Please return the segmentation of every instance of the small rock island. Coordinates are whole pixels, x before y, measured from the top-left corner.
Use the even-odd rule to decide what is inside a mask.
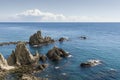
[[[37,31],[37,33],[34,33],[31,37],[30,35],[29,43],[30,45],[35,46],[40,46],[44,44],[54,43],[52,42],[54,42],[54,38],[53,40],[52,38],[48,36],[44,37],[41,35],[41,31]]]

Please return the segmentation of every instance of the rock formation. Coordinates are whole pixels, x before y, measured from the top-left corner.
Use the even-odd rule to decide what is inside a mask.
[[[9,66],[6,60],[2,55],[1,53],[0,56],[0,70],[9,70],[15,68],[13,66]]]
[[[36,45],[46,44],[54,42],[53,38],[52,40],[51,37],[45,37],[43,38],[42,34],[41,36],[41,31],[36,31],[38,32],[32,35],[31,37],[30,35],[29,44],[33,46]]]
[[[59,40],[60,42],[67,41],[68,41],[68,39],[63,37],[62,36]]]
[[[8,57],[8,61],[7,59],[9,65],[20,65],[18,66],[23,65],[28,65],[34,63],[36,59],[36,55],[35,58],[26,47],[25,44],[26,43],[21,42],[17,44],[15,51],[12,51],[12,54]]]
[[[39,78],[29,74],[23,74],[21,78],[21,80],[48,80],[48,78]]]
[[[45,55],[40,55],[40,61],[45,62],[46,62],[47,58],[47,56]]]
[[[79,38],[82,40],[86,40],[88,38],[85,36],[80,36]]]
[[[64,50],[60,48],[54,47],[54,48],[48,51],[47,56],[50,60],[56,61],[61,59],[63,57],[67,57],[69,54],[64,51]]]
[[[101,61],[99,60],[88,60],[88,61],[80,64],[81,67],[90,67],[95,66],[101,64]]]
[[[34,58],[37,62],[38,61],[46,62],[47,58],[47,56],[42,54],[39,54],[37,50],[34,56]]]

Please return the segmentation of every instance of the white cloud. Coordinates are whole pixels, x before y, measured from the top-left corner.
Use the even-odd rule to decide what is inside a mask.
[[[12,16],[13,21],[27,21],[25,22],[29,21],[42,22],[46,21],[49,22],[58,22],[56,21],[61,22],[109,22],[116,21],[116,19],[106,18],[106,17],[92,16],[66,16],[62,14],[55,14],[53,13],[40,11],[39,9],[35,9],[31,10],[27,10],[21,13],[16,14],[13,18]]]

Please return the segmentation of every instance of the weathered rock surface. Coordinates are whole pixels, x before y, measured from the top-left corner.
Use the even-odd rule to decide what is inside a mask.
[[[61,59],[63,57],[67,57],[69,54],[64,51],[64,50],[60,48],[54,47],[54,48],[48,51],[47,56],[50,60],[56,61]]]
[[[34,56],[34,58],[37,62],[38,61],[46,62],[47,58],[47,56],[39,53],[38,52],[37,50]]]
[[[17,44],[15,51],[12,51],[12,53],[8,58],[7,60],[9,65],[19,65],[17,66],[24,65],[29,65],[33,63],[35,63],[36,59],[37,58],[33,56],[30,52],[25,45],[25,43],[21,42]]]
[[[9,66],[6,59],[3,57],[1,53],[0,54],[0,70],[7,70],[14,69],[14,67],[13,66]]]
[[[68,39],[63,37],[62,36],[59,40],[60,42],[67,41],[68,41]]]
[[[41,35],[41,31],[37,31],[37,33],[36,33],[31,36],[30,37],[29,41],[30,45],[34,46],[35,45],[47,44],[50,43],[54,42],[53,38],[52,40],[51,37],[47,36],[49,37],[44,37]]]
[[[47,56],[45,55],[40,55],[40,61],[45,62],[46,62],[47,58]]]
[[[39,78],[29,74],[23,74],[20,80],[48,80],[48,78]]]
[[[88,61],[80,64],[81,67],[90,67],[95,66],[101,64],[101,61],[99,60],[88,60]]]

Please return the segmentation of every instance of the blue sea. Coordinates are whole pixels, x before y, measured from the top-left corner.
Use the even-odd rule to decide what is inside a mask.
[[[48,50],[52,49],[54,46],[58,46],[58,47],[63,49],[68,52],[73,56],[71,57],[65,58],[61,60],[58,62],[53,62],[49,61],[49,67],[43,71],[44,72],[34,74],[35,76],[42,77],[47,77],[51,80],[120,80],[120,23],[0,23],[0,42],[19,41],[28,41],[30,36],[34,33],[39,30],[41,30],[43,36],[49,36],[56,40],[57,40],[61,37],[65,37],[71,39],[68,41],[66,41],[62,43],[56,42],[52,44],[46,45],[38,48],[34,48],[28,45],[27,46],[30,50],[33,55],[37,49],[41,55],[42,54],[46,54]],[[82,68],[80,67],[80,63],[84,62],[92,59],[97,59],[102,61],[102,64],[92,67],[86,68]],[[4,56],[6,59],[11,54],[12,50],[14,50],[16,46],[14,45],[7,45],[3,46],[0,46],[0,51]],[[15,78],[11,75],[7,76],[7,80],[15,80]],[[82,40],[78,37],[85,36],[88,38],[86,40]],[[59,69],[55,69],[58,68],[59,66]]]

